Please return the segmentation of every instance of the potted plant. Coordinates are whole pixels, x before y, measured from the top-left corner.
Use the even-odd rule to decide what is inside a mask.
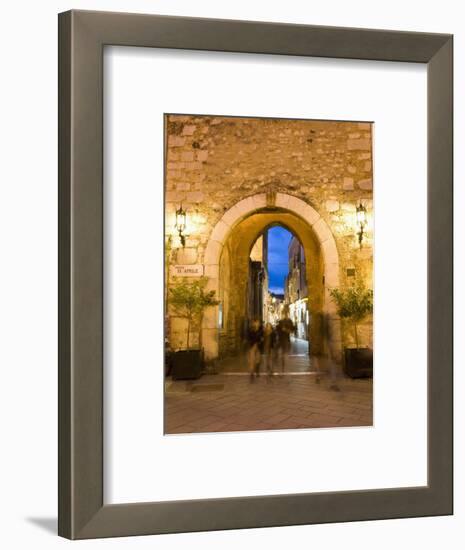
[[[206,291],[207,278],[203,277],[202,278],[189,281],[184,278],[175,280],[174,284],[169,288],[168,303],[176,316],[187,319],[186,349],[178,351],[172,354],[171,359],[171,375],[173,379],[195,379],[201,376],[203,364],[203,351],[201,347],[201,326],[204,313],[206,309],[219,303],[215,298],[215,291]],[[190,343],[192,328],[198,328],[199,332],[199,347],[191,350]]]
[[[346,374],[352,378],[368,376],[372,376],[373,364],[373,350],[367,347],[360,347],[359,340],[358,325],[364,318],[373,312],[373,291],[366,288],[361,282],[345,290],[333,289],[330,292],[338,307],[338,313],[342,319],[346,319],[353,327],[355,343],[355,347],[345,348],[344,359],[344,369]]]

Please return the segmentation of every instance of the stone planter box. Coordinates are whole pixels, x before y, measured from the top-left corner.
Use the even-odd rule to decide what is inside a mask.
[[[171,356],[171,376],[173,380],[178,380],[197,379],[201,376],[203,368],[203,355],[202,350],[198,349],[199,350],[184,350],[175,352]]]
[[[344,373],[348,376],[352,378],[372,377],[373,373],[373,350],[369,348],[345,348],[344,363]]]

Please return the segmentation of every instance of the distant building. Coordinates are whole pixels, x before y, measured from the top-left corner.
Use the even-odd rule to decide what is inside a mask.
[[[296,327],[296,337],[303,339],[308,339],[309,312],[308,309],[308,292],[306,274],[306,268],[304,250],[301,244],[297,238],[293,237],[289,244],[288,250],[289,272],[285,282],[285,292],[284,301],[290,317]]]
[[[265,322],[268,322],[275,326],[281,318],[284,310],[284,294],[268,292],[266,298],[267,306],[266,311]]]
[[[257,319],[261,322],[265,322],[267,309],[266,297],[268,294],[268,274],[267,265],[268,246],[267,233],[263,233],[256,241],[251,251],[249,259],[249,269],[248,292],[247,301],[248,299],[248,315],[249,319]]]

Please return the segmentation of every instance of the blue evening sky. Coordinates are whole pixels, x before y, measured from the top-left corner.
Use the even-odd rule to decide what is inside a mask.
[[[268,262],[269,284],[269,292],[284,294],[284,284],[285,278],[288,274],[288,246],[293,234],[281,226],[275,226],[268,230]]]

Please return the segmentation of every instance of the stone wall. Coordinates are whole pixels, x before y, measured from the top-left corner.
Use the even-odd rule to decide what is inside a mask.
[[[203,263],[205,250],[213,229],[226,211],[244,198],[261,193],[278,192],[294,196],[310,204],[328,224],[334,236],[339,256],[341,287],[352,283],[358,277],[372,288],[373,205],[372,200],[372,130],[368,123],[247,118],[167,115],[166,123],[166,233],[170,243],[169,262],[178,264]],[[175,228],[175,212],[181,203],[188,214],[188,234],[185,249],[178,245]],[[358,245],[355,209],[360,202],[367,208],[368,223],[362,249]],[[364,344],[372,345],[371,323],[367,322],[363,331]],[[344,329],[344,341],[349,342],[352,334]]]

